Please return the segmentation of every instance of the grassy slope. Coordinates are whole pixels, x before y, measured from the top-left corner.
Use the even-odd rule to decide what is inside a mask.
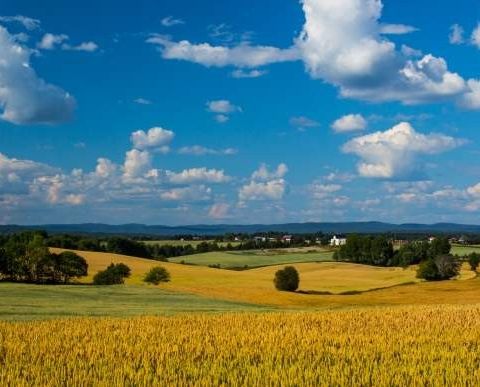
[[[165,289],[230,301],[287,307],[312,308],[339,307],[361,305],[453,303],[473,303],[480,302],[480,280],[462,281],[451,281],[439,283],[423,283],[398,287],[350,296],[338,295],[320,296],[279,292],[274,289],[272,282],[274,274],[278,267],[266,267],[239,272],[170,263],[160,263],[148,260],[105,253],[80,252],[89,262],[91,275],[102,269],[111,262],[124,262],[132,268],[133,274],[127,284],[142,284],[142,275],[152,267],[161,264],[169,270],[172,276],[172,282],[161,286]],[[414,269],[380,268],[344,263],[304,263],[295,265],[301,274],[301,290],[342,292],[356,290],[365,290],[396,285],[416,280]]]
[[[264,252],[259,251],[229,252],[212,252],[192,255],[168,259],[169,261],[178,263],[183,261],[186,263],[204,266],[213,265],[219,265],[223,268],[231,268],[248,266],[249,268],[256,267],[294,263],[307,262],[314,262],[331,261],[333,256],[332,251],[308,252],[309,253],[294,251],[295,252],[276,250],[271,250]]]
[[[0,283],[0,320],[12,320],[41,319],[81,316],[103,316],[122,317],[144,315],[161,315],[186,312],[267,311],[269,308],[241,303],[237,303],[168,291],[156,288],[144,286],[119,286],[99,287],[86,285],[70,286],[42,286],[22,284]]]
[[[192,241],[184,240],[186,241],[176,240],[150,240],[148,241],[141,241],[144,243],[148,245],[167,245],[180,246],[191,245],[195,247],[199,244],[203,242],[216,242],[213,240],[209,240],[205,241],[201,240],[197,241],[196,240]],[[220,246],[225,247],[227,246],[229,242],[218,242],[216,243]],[[240,244],[239,242],[230,242],[231,246],[236,246]]]
[[[474,252],[479,253],[480,253],[480,246],[469,246],[457,245],[453,245],[452,248],[451,253],[454,254],[461,256],[467,255]]]

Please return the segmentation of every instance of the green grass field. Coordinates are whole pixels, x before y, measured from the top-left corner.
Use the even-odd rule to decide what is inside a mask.
[[[86,285],[64,286],[0,283],[0,320],[20,320],[62,318],[84,316],[100,316],[123,317],[147,315],[167,315],[180,313],[193,312],[197,313],[210,312],[253,311],[251,312],[273,310],[264,306],[220,300],[184,293],[165,290],[158,287],[133,285],[123,286],[94,286]]]
[[[462,256],[470,254],[475,252],[476,253],[480,253],[480,246],[469,246],[457,245],[453,245],[451,251],[451,253],[457,255]]]
[[[207,242],[211,243],[216,241],[212,240],[195,240],[191,241],[187,240],[184,241],[180,240],[150,240],[148,241],[141,241],[144,243],[148,245],[162,245],[183,246],[190,245],[194,247],[198,245],[203,242]],[[218,245],[222,247],[226,247],[229,243],[233,246],[237,246],[241,243],[240,242],[217,242]]]
[[[253,251],[225,252],[212,252],[179,257],[169,259],[170,262],[178,263],[182,262],[201,266],[218,265],[222,268],[242,268],[246,266],[250,268],[275,265],[311,262],[325,262],[332,261],[333,256],[333,252],[329,251],[324,251],[294,252],[279,250],[268,250],[263,252],[259,250]]]

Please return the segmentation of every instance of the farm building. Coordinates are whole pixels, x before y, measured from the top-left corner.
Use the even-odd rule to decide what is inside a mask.
[[[337,238],[337,236],[333,236],[333,237],[330,241],[330,246],[341,246],[346,244],[347,243],[347,239],[345,238]]]

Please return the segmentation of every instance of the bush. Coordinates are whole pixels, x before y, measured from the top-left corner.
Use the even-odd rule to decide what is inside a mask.
[[[130,268],[126,265],[122,263],[116,264],[112,263],[106,270],[98,272],[93,279],[93,283],[96,285],[114,285],[123,284],[125,279],[129,277],[131,272]]]
[[[448,280],[458,275],[460,270],[460,262],[456,258],[451,255],[439,255],[433,259],[429,259],[421,263],[417,271],[417,278],[426,279],[424,280],[431,281]]]
[[[274,280],[274,283],[277,290],[294,292],[298,289],[300,280],[298,272],[293,266],[288,266],[283,269],[276,272]]]
[[[438,270],[436,266],[435,262],[432,258],[428,260],[424,261],[420,264],[416,274],[417,278],[424,279],[428,281],[434,281],[439,280],[438,276]]]
[[[472,271],[476,272],[480,263],[480,254],[476,253],[471,253],[468,257],[468,261]]]
[[[161,282],[169,282],[170,280],[170,275],[168,271],[164,268],[159,266],[155,267],[153,267],[146,275],[144,279],[144,282],[150,283],[156,285],[157,285]]]

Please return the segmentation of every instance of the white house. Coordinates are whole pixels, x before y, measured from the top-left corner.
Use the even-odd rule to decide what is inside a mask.
[[[347,243],[347,239],[345,238],[337,238],[337,236],[333,236],[333,237],[330,241],[330,246],[341,246],[346,244]]]

